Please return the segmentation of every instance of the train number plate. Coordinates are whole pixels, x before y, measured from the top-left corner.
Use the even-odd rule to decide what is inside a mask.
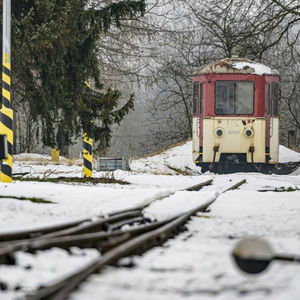
[[[228,129],[228,134],[235,135],[241,134],[240,133],[240,131],[238,130],[234,130],[230,129],[229,131]]]

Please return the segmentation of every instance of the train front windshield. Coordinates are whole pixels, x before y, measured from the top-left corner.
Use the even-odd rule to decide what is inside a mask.
[[[252,81],[216,81],[215,100],[215,113],[218,115],[249,115],[253,114],[254,110],[254,85]]]

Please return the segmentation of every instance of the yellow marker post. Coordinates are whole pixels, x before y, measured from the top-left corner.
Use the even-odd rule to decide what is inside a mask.
[[[53,148],[51,149],[51,153],[52,161],[55,162],[59,162],[59,150],[57,148]]]
[[[92,168],[93,158],[92,154],[93,140],[90,138],[88,136],[85,132],[83,135],[83,160],[84,164],[83,171],[83,176],[86,177],[92,177]]]
[[[83,135],[83,162],[84,160],[83,175],[85,177],[92,177],[92,168],[93,158],[92,153],[93,141],[85,132]],[[86,83],[85,81],[86,86],[89,88],[92,86],[88,80]]]
[[[0,181],[9,183],[12,182],[12,170],[13,158],[12,154],[13,146],[13,112],[11,104],[11,61],[10,57],[11,51],[11,0],[3,0],[3,31],[2,38],[3,36],[2,47],[3,52],[2,59],[2,107],[0,111],[0,134],[6,135],[7,139],[7,153],[8,151],[7,159],[1,161]]]

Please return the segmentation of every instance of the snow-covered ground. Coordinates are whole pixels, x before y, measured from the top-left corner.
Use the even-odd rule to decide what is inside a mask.
[[[187,231],[174,240],[170,241],[162,248],[157,248],[150,251],[143,257],[134,258],[136,267],[132,269],[124,268],[118,269],[110,267],[101,275],[96,275],[75,294],[72,299],[82,300],[86,295],[88,299],[97,299],[97,295],[107,295],[104,299],[120,299],[229,299],[275,299],[290,300],[299,299],[300,295],[299,281],[300,277],[300,265],[274,263],[265,274],[258,276],[246,276],[238,271],[234,266],[230,256],[230,252],[239,239],[245,235],[257,235],[266,239],[272,244],[274,251],[281,253],[300,253],[299,223],[300,203],[295,194],[289,194],[285,200],[282,196],[274,197],[274,193],[264,194],[251,191],[254,186],[251,182],[250,187],[244,186],[240,192],[229,192],[220,198],[212,207],[210,218],[201,218],[195,217],[189,222]]]
[[[255,173],[222,175],[208,174],[200,175],[200,170],[193,166],[191,159],[191,142],[150,157],[131,162],[131,172],[115,171],[114,177],[132,183],[127,185],[52,183],[42,182],[23,182],[15,181],[11,184],[0,183],[0,211],[0,232],[20,230],[86,218],[95,217],[111,212],[148,203],[160,195],[187,187],[214,178],[214,185],[206,187],[200,192],[187,192],[179,191],[167,198],[153,203],[144,212],[151,218],[162,219],[194,207],[214,197],[218,193],[238,181],[245,178],[248,182],[237,190],[223,193],[212,206],[210,213],[193,217],[187,226],[188,230],[163,246],[152,249],[142,257],[134,257],[136,267],[132,268],[106,268],[103,273],[92,276],[71,298],[78,300],[109,299],[231,299],[276,299],[289,300],[300,299],[300,264],[285,264],[273,263],[268,272],[260,276],[246,276],[237,271],[230,258],[230,253],[235,244],[245,235],[254,235],[268,239],[276,253],[300,254],[300,191],[284,192],[274,192],[275,189],[286,188],[300,189],[300,174],[299,170],[290,175],[264,175]],[[53,249],[36,255],[21,253],[17,255],[18,266],[0,266],[0,287],[4,283],[9,286],[9,291],[0,291],[0,299],[13,299],[38,286],[66,274],[99,256],[95,250],[81,250],[74,248],[70,254],[60,249]],[[50,164],[49,158],[37,156],[29,158],[24,154],[17,157],[14,167],[14,172],[31,172],[32,176],[52,177],[57,176],[81,176],[81,166],[73,165],[66,161],[65,164]],[[300,154],[280,146],[280,162],[300,161]],[[41,204],[9,198],[9,196],[41,197],[54,202],[49,204]],[[112,175],[95,171],[95,177]],[[180,171],[190,175],[180,175]]]
[[[201,168],[195,166],[192,160],[191,155],[192,142],[188,142],[180,146],[175,147],[154,156],[148,157],[133,161],[130,166],[133,171],[142,172],[149,172],[157,174],[177,174],[181,171],[190,174],[196,174],[201,172]],[[279,151],[279,161],[280,163],[300,161],[300,153],[295,152],[281,145],[280,144]],[[177,169],[179,172],[176,172]]]

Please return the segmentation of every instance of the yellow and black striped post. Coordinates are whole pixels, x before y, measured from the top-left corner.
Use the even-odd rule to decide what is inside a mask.
[[[2,107],[0,111],[0,134],[6,135],[7,139],[7,143],[8,157],[1,162],[0,181],[5,182],[12,182],[12,168],[13,158],[12,154],[13,144],[13,112],[11,104],[11,57],[10,59],[11,49],[10,35],[11,27],[11,0],[3,0],[3,36],[2,46],[3,50],[2,61]]]
[[[51,158],[53,162],[59,162],[59,149],[55,147],[52,147],[51,150]]]
[[[84,164],[83,171],[83,176],[86,177],[92,177],[92,169],[93,157],[92,155],[93,141],[85,132],[83,135],[83,160]]]

